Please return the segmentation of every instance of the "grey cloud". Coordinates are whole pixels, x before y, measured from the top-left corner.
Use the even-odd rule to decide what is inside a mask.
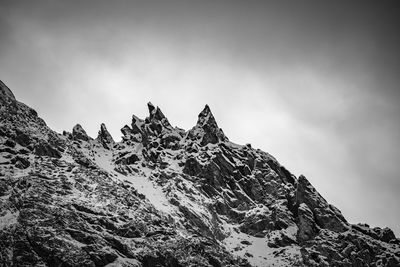
[[[305,173],[328,200],[339,206],[351,220],[369,221],[380,226],[388,225],[398,231],[399,212],[383,209],[387,202],[398,203],[399,169],[396,162],[399,157],[399,64],[398,9],[391,0],[381,4],[364,1],[322,3],[318,1],[289,2],[243,1],[118,1],[111,4],[107,1],[1,1],[0,8],[3,15],[0,19],[0,68],[1,78],[16,94],[17,98],[38,110],[40,115],[57,131],[69,129],[79,121],[91,135],[96,135],[100,122],[105,122],[116,140],[120,136],[119,128],[129,122],[132,112],[141,117],[148,115],[145,104],[150,100],[161,107],[173,125],[189,128],[195,123],[197,114],[206,103],[210,105],[220,125],[231,140],[243,143],[248,142],[270,152],[297,174]]]

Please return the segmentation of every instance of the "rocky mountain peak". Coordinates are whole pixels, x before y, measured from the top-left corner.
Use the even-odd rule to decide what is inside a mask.
[[[188,136],[190,139],[199,140],[201,146],[206,145],[210,143],[215,144],[219,142],[227,141],[228,139],[223,132],[221,128],[219,128],[217,123],[213,115],[209,106],[205,104],[205,108],[202,111],[198,116],[198,120],[195,127],[190,130]]]
[[[100,129],[98,133],[98,137],[95,139],[98,140],[103,146],[103,147],[108,149],[110,145],[112,145],[115,143],[111,135],[108,131],[105,124],[103,122],[100,126]]]
[[[147,105],[149,112],[151,118],[152,116],[153,115],[156,108],[155,107],[151,102],[148,102]]]
[[[208,104],[201,113],[196,126],[189,131],[170,126],[161,110],[149,103],[149,117],[143,120],[133,116],[131,126],[125,125],[121,130],[124,135],[122,142],[115,142],[103,123],[96,140],[91,139],[79,123],[71,133],[59,134],[53,131],[27,106],[17,101],[1,101],[12,98],[10,92],[2,89],[0,107],[0,266],[116,266],[135,267],[158,266],[170,267],[193,266],[215,267],[286,266],[400,266],[400,241],[389,228],[370,227],[366,224],[352,224],[346,221],[339,209],[328,203],[304,176],[296,177],[269,154],[248,145],[238,145],[229,141],[218,126]]]
[[[148,105],[149,113],[149,121],[161,122],[161,124],[165,127],[166,127],[170,128],[171,126],[168,120],[165,116],[161,110],[158,106],[156,107],[150,102],[148,102],[147,107]]]
[[[88,136],[86,132],[80,124],[76,124],[73,128],[72,133],[72,138],[76,140],[81,140],[88,141],[92,139],[92,138]]]
[[[16,100],[14,95],[10,89],[0,80],[0,94],[1,98],[8,98],[14,100]]]
[[[133,133],[139,133],[143,130],[141,130],[143,125],[144,125],[144,120],[141,119],[134,115],[132,115],[132,120],[131,124]]]
[[[198,118],[198,122],[197,120],[196,126],[202,127],[203,126],[206,124],[210,124],[218,126],[217,125],[217,124],[214,117],[208,104],[206,104],[203,110],[199,113]]]

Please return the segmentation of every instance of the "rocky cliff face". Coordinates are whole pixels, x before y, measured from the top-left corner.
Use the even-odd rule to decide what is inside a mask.
[[[4,84],[0,82],[0,266],[259,266],[400,266],[400,242],[390,229],[370,228],[367,224],[350,225],[339,210],[325,200],[304,176],[295,177],[272,156],[249,145],[238,145],[230,142],[218,125],[208,106],[200,113],[196,126],[187,131],[172,126],[158,107],[148,104],[149,116],[143,120],[133,116],[130,126],[126,125],[121,129],[123,137],[121,142],[115,142],[102,123],[97,139],[90,138],[79,124],[69,133],[58,134],[47,127],[34,110],[17,101],[12,93]]]

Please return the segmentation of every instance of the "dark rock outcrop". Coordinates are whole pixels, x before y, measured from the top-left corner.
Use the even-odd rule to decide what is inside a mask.
[[[315,220],[318,226],[329,229],[336,232],[343,232],[349,229],[349,225],[339,210],[332,205],[328,204],[327,202],[316,190],[302,174],[298,179],[296,195],[296,200],[298,205],[305,203],[314,214]]]
[[[204,146],[210,143],[215,144],[219,142],[227,141],[228,139],[224,134],[222,130],[218,126],[216,121],[208,105],[206,105],[202,112],[198,116],[198,120],[196,126],[190,130],[188,134],[188,138],[195,141],[199,141],[200,145]]]
[[[61,154],[60,151],[59,151],[46,142],[41,142],[37,144],[36,143],[34,150],[35,148],[34,152],[36,155],[43,156],[47,156],[55,158],[61,158]]]
[[[314,238],[317,235],[318,231],[318,227],[317,227],[315,222],[313,213],[305,203],[301,203],[299,206],[298,211],[298,218],[299,222],[298,225],[299,229],[297,235],[298,240],[301,242],[307,241]]]
[[[111,135],[108,131],[104,123],[102,123],[100,127],[100,129],[98,133],[98,137],[95,139],[102,144],[104,148],[109,149],[115,144],[115,143]]]
[[[15,101],[16,100],[14,95],[10,89],[0,80],[0,98],[3,99],[9,99],[13,101]]]
[[[80,124],[76,124],[73,128],[72,133],[72,138],[76,140],[80,140],[87,141],[91,140],[92,138],[89,137],[86,132]]]

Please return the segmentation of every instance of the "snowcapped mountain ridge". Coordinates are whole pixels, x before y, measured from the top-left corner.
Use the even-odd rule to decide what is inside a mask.
[[[142,119],[132,116],[131,125],[125,125],[121,130],[123,137],[121,142],[115,142],[103,123],[95,140],[78,124],[69,132],[57,133],[51,130],[33,109],[17,101],[11,91],[0,82],[0,266],[400,266],[400,242],[389,228],[372,228],[364,224],[353,225],[348,223],[339,210],[324,199],[304,176],[295,177],[271,155],[248,145],[238,145],[230,142],[218,125],[207,104],[199,116],[196,125],[188,131],[172,126],[159,107],[148,103],[149,117]]]

